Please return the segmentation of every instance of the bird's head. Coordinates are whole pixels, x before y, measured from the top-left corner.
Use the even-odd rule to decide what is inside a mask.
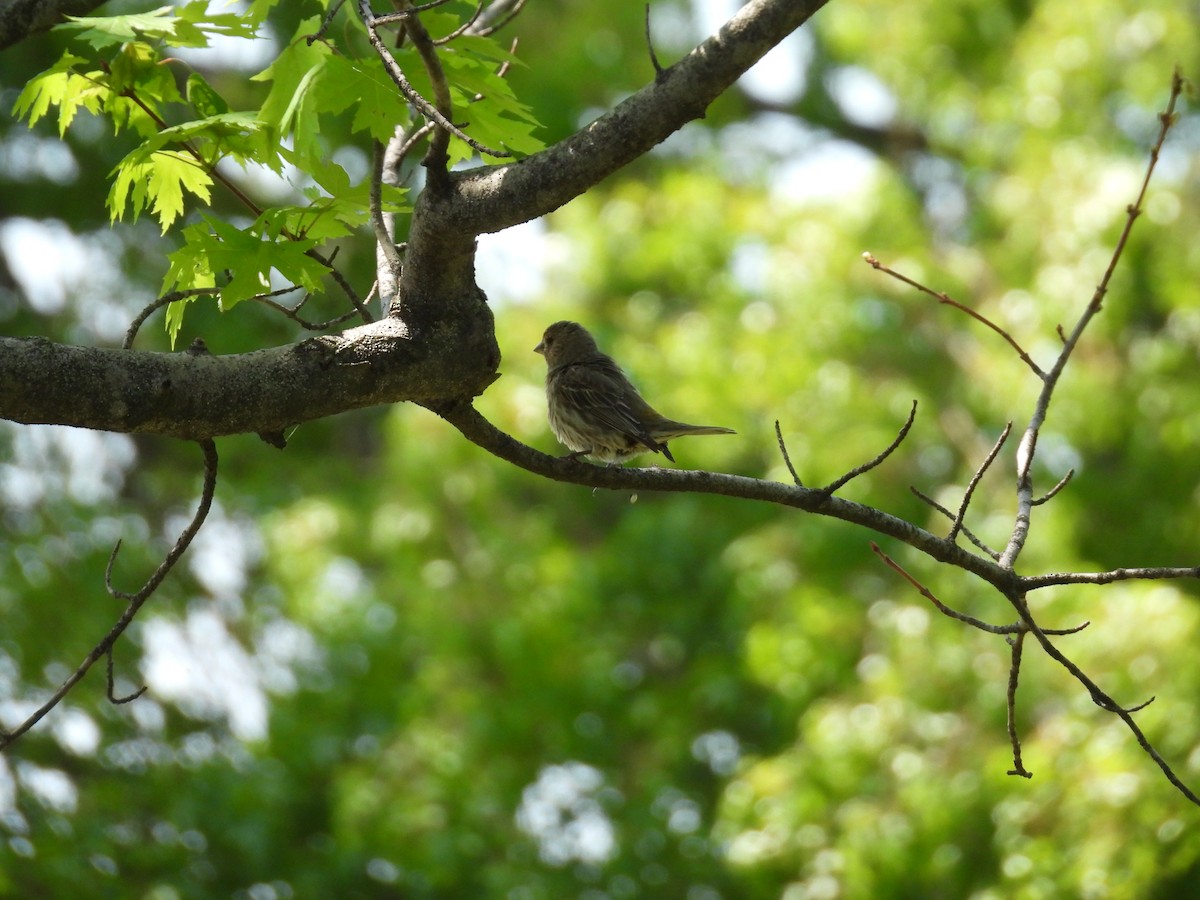
[[[545,356],[548,366],[553,367],[559,365],[592,358],[599,354],[595,340],[585,328],[577,323],[569,321],[558,321],[547,328],[540,343],[533,350]]]

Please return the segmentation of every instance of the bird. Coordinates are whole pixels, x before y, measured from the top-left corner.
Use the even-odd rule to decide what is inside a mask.
[[[570,321],[559,321],[549,326],[534,351],[544,356],[547,364],[546,387],[549,424],[557,439],[572,451],[568,458],[587,456],[612,466],[648,451],[663,454],[670,462],[675,462],[666,442],[682,436],[698,435],[735,434],[734,430],[724,427],[687,424],[664,417],[647,403],[614,360],[599,349],[593,336],[580,324]]]

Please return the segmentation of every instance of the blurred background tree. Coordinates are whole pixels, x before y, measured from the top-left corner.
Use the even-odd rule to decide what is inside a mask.
[[[1193,812],[1118,723],[1036,650],[1027,652],[1019,711],[1031,781],[1011,778],[1004,718],[1008,647],[938,616],[868,551],[868,535],[842,524],[715,497],[611,494],[545,482],[487,456],[426,411],[404,405],[303,425],[281,454],[252,437],[224,439],[217,508],[178,572],[152,601],[117,652],[118,686],[151,690],[130,707],[110,707],[96,675],[0,762],[0,896],[628,898],[1186,896],[1200,878]],[[680,465],[788,480],[772,431],[775,418],[806,481],[825,482],[886,446],[915,397],[923,411],[901,452],[847,489],[847,496],[936,525],[910,484],[952,504],[1006,420],[1026,421],[1038,386],[997,336],[862,265],[864,249],[1000,320],[1041,361],[1057,352],[1056,324],[1072,322],[1098,282],[1145,164],[1174,65],[1200,72],[1195,4],[1184,0],[895,3],[834,1],[695,123],[629,168],[547,219],[482,239],[479,282],[492,297],[505,364],[479,408],[520,439],[557,453],[544,418],[543,361],[530,351],[548,322],[582,320],[668,414],[737,428],[737,439],[679,442]],[[1200,120],[1184,108],[1112,292],[1061,386],[1040,446],[1045,488],[1074,466],[1076,479],[1039,513],[1022,572],[1194,562],[1198,544]],[[0,488],[0,721],[12,725],[57,684],[120,610],[102,591],[103,564],[115,539],[125,539],[116,582],[141,583],[190,512],[199,479],[196,448],[162,440],[36,427],[4,427]],[[149,221],[108,230],[106,176],[128,148],[82,115],[65,135],[0,119],[0,321],[5,333],[111,345],[159,287],[172,246]],[[1159,695],[1138,721],[1190,785],[1200,780],[1196,587],[1175,583],[1060,589],[1037,599],[1046,625],[1093,624],[1066,646],[1123,703]],[[531,3],[512,26],[524,64],[508,76],[553,143],[652,78],[640,4]],[[288,321],[247,304],[228,317],[195,303],[180,335],[224,354],[297,339]],[[187,60],[230,98],[263,90],[251,81],[315,4],[285,4],[255,59],[219,49]],[[690,48],[738,5],[730,0],[652,3],[654,46],[664,63]],[[1001,544],[1013,517],[1011,448],[979,488],[970,527]],[[890,548],[944,598],[985,619],[1012,618],[967,578]],[[0,109],[62,50],[53,33],[4,51]],[[367,234],[342,250],[351,280],[369,285],[375,257]],[[325,135],[332,158],[365,172],[367,150],[350,133]]]

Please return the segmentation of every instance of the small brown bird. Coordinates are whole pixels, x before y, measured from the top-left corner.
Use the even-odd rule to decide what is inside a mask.
[[[546,381],[549,423],[557,439],[572,451],[571,458],[585,455],[614,465],[646,451],[658,452],[675,462],[666,442],[677,437],[691,435],[735,434],[730,428],[686,424],[663,417],[644,400],[612,358],[600,351],[590,333],[576,322],[560,321],[548,327],[534,351],[544,355],[548,366]]]

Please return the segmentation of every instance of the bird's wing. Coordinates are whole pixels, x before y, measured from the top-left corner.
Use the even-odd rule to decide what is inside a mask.
[[[647,432],[643,419],[646,413],[655,414],[616,365],[590,362],[565,366],[557,373],[556,386],[563,401],[572,404],[582,416],[592,419],[602,426],[625,435],[652,450],[659,451],[662,445]]]

